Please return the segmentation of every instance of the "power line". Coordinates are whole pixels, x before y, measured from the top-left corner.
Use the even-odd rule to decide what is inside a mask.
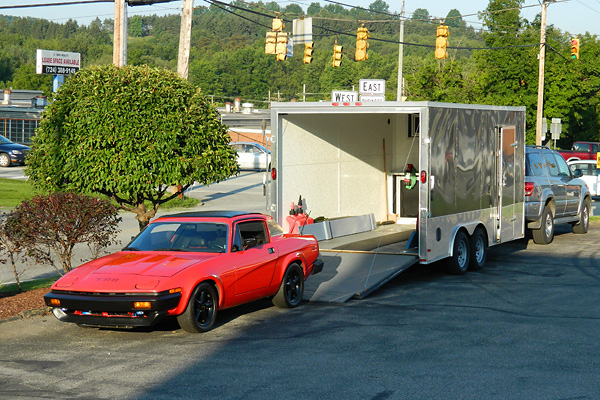
[[[78,5],[98,3],[105,3],[109,2],[114,3],[114,0],[78,0],[80,1],[70,2],[49,3],[39,4],[16,5],[6,6],[0,6],[0,9],[12,9],[27,8],[44,7],[55,6],[74,5]]]

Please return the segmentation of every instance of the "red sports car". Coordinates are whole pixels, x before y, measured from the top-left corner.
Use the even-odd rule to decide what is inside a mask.
[[[75,269],[59,279],[44,298],[47,305],[53,307],[53,313],[61,321],[91,326],[126,327],[151,326],[168,316],[176,316],[181,327],[188,332],[205,332],[213,327],[218,310],[228,308],[272,295],[275,306],[288,308],[298,306],[302,299],[305,278],[322,270],[323,262],[318,258],[319,248],[315,237],[284,233],[272,218],[263,214],[226,211],[184,213],[160,217],[151,223],[121,251],[89,262]]]

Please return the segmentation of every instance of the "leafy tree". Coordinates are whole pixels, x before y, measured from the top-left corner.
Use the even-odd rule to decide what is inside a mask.
[[[143,35],[143,22],[142,17],[138,15],[135,15],[129,19],[128,24],[129,35],[130,35],[134,37],[142,37]]]
[[[369,9],[372,11],[376,12],[389,13],[389,6],[385,1],[381,0],[375,0],[374,2],[369,5]]]
[[[448,12],[444,23],[450,27],[458,28],[467,24],[463,21],[461,13],[456,9],[453,9]]]
[[[156,213],[160,205],[179,195],[194,183],[208,184],[226,179],[237,172],[236,152],[228,145],[230,139],[215,110],[195,86],[172,72],[144,66],[128,66],[119,68],[109,65],[81,70],[61,87],[54,102],[46,109],[34,138],[28,162],[27,173],[35,186],[54,191],[66,191],[82,193],[100,193],[114,200],[121,208],[135,213],[142,229]],[[168,196],[167,192],[173,184],[181,184],[181,189]]]
[[[412,17],[412,19],[426,21],[430,19],[430,15],[427,9],[422,8],[418,8],[413,12]]]
[[[118,231],[118,224],[121,220],[115,207],[110,202],[89,196],[70,193],[55,193],[45,196],[37,196],[20,204],[8,217],[4,231],[11,237],[18,238],[23,249],[39,262],[53,265],[57,272],[61,273],[54,261],[56,257],[61,261],[63,273],[69,272],[72,268],[72,255],[75,245],[82,243],[88,244],[94,255],[98,256],[99,250],[115,243],[114,237]]]
[[[320,3],[316,2],[312,2],[307,9],[307,15],[310,16],[318,15],[319,14],[321,10],[321,6]]]

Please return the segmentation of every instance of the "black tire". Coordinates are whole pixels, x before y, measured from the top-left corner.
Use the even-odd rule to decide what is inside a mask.
[[[278,291],[272,300],[274,305],[281,308],[293,308],[298,306],[302,300],[304,288],[304,277],[303,270],[297,263],[293,263],[288,266],[281,283]]]
[[[551,209],[547,204],[543,211],[541,221],[541,227],[538,229],[532,230],[532,235],[534,243],[542,245],[547,245],[553,241],[554,231],[554,221]]]
[[[461,275],[467,272],[469,266],[470,256],[470,245],[468,236],[463,231],[459,231],[456,235],[453,246],[452,256],[448,260],[446,266],[448,273],[455,275]]]
[[[217,292],[213,285],[208,282],[201,282],[194,290],[189,300],[186,310],[176,318],[182,329],[191,333],[201,333],[206,332],[212,329],[216,319],[218,300]]]
[[[488,244],[487,237],[483,229],[477,228],[472,235],[469,240],[470,244],[470,253],[469,270],[473,270],[473,271],[482,269],[486,261]]]
[[[584,234],[588,233],[589,223],[590,201],[586,199],[584,202],[580,215],[580,219],[579,223],[573,226],[573,232],[576,234]]]
[[[6,153],[0,153],[0,167],[9,167],[11,164],[10,156]]]

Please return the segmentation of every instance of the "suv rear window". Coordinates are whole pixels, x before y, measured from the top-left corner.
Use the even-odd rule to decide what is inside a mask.
[[[527,153],[526,156],[527,161],[526,164],[526,176],[545,176],[549,173],[546,172],[546,163],[539,153]]]

